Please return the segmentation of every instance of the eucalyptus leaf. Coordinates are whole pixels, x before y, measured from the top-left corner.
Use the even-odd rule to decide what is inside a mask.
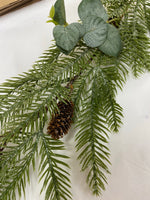
[[[122,44],[120,35],[119,30],[112,25],[108,24],[108,29],[107,38],[106,40],[99,48],[101,51],[110,56],[112,56],[117,57],[119,54],[122,48]]]
[[[91,47],[95,48],[93,47],[98,47],[104,43],[106,39],[108,29],[108,25],[102,18],[95,16],[88,16],[84,22],[84,24],[83,24],[85,29],[85,33],[86,32],[83,38],[85,42],[87,45],[87,46]]]
[[[75,29],[77,29],[79,33],[79,37],[82,38],[85,34],[85,28],[82,24],[78,23],[73,23],[70,25],[74,25],[73,26],[77,28]]]
[[[66,23],[66,16],[65,9],[64,0],[57,0],[55,4],[54,3],[55,13],[53,19],[53,20],[59,24],[60,25],[65,25]]]
[[[103,6],[102,2],[99,0],[82,0],[82,2],[80,4],[78,8],[78,12],[79,16],[82,21],[86,20],[86,18],[90,15],[95,15],[102,18],[105,22],[106,21],[108,20],[108,16],[104,7]]]
[[[66,55],[67,55],[71,52],[69,51],[71,50],[67,51],[61,47],[56,43],[56,45],[60,51]]]
[[[53,29],[53,33],[56,43],[60,50],[62,49],[63,50],[62,52],[66,54],[67,54],[74,48],[78,41],[80,37],[80,33],[78,29],[75,24],[76,23],[73,23],[65,27],[60,25],[58,25]]]

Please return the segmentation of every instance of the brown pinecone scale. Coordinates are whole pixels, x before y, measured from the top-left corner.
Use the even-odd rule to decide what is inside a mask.
[[[66,100],[65,99],[65,103],[61,101],[57,104],[58,108],[59,108],[59,112],[56,112],[55,115],[53,115],[51,120],[48,125],[47,129],[47,133],[49,136],[50,134],[53,139],[58,139],[62,137],[63,137],[63,135],[67,134],[69,129],[71,126],[73,115],[74,107],[73,102]]]

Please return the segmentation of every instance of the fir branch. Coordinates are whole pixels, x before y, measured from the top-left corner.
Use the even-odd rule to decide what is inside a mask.
[[[113,19],[118,20],[118,22],[122,20],[122,19],[128,12],[128,10],[130,6],[134,1],[135,0],[127,0],[129,1],[123,0],[103,0],[104,5],[105,5],[110,18],[113,20]]]
[[[125,57],[127,65],[131,66],[134,76],[137,77],[142,73],[150,69],[149,53],[150,41],[148,37],[147,36],[147,27],[144,15],[143,2],[144,1],[134,1],[131,5],[128,11],[128,12],[122,21],[122,23],[120,27],[120,31],[122,36],[122,40],[124,41],[124,46],[123,53]]]
[[[114,83],[114,78],[111,78],[110,74],[109,76],[108,77],[108,72],[109,70],[109,74],[111,70],[111,68],[107,68],[105,69],[101,69],[97,70],[97,83],[99,86],[99,91],[101,91],[101,93],[99,92],[101,96],[98,98],[104,103],[101,106],[105,115],[107,122],[108,125],[111,131],[112,130],[114,132],[118,132],[121,124],[122,124],[122,116],[123,118],[122,110],[121,106],[115,100],[117,92],[117,86],[119,85]],[[118,77],[117,75],[115,78]],[[119,79],[116,80],[119,81]]]
[[[95,57],[93,57],[93,60],[95,67],[89,64],[88,68],[85,73],[82,74],[74,84],[74,89],[75,87],[73,94],[75,95],[74,100],[75,106],[77,113],[78,113],[82,104],[81,102],[83,97],[86,96],[86,88],[89,83],[90,85],[90,77],[95,70],[95,77],[97,84],[95,88],[96,91],[97,89],[97,98],[96,102],[98,106],[100,98],[103,103],[103,105],[101,105],[101,110],[103,106],[103,108],[107,122],[109,126],[114,132],[118,132],[119,128],[122,123],[121,120],[123,116],[121,107],[115,100],[118,88],[122,89],[123,85],[124,84],[126,80],[126,76],[128,72],[125,68],[122,59],[120,59],[121,61],[109,59],[109,57],[106,61],[105,55],[100,54],[99,52],[95,52]],[[78,118],[78,116],[75,117]]]
[[[149,30],[149,34],[150,32],[150,2],[145,0],[144,3],[144,8],[145,18],[148,30]]]
[[[10,145],[5,146],[5,150],[2,155],[1,160],[1,166],[7,166],[5,165],[10,166],[8,165],[14,162],[14,161],[19,159],[21,157],[21,153],[24,151],[25,152],[29,144],[29,146],[30,146],[32,142],[34,137],[37,136],[37,133],[33,133],[29,135],[29,136],[28,138],[26,132],[25,135],[21,136],[22,135],[18,136],[18,140],[17,144],[14,144],[14,146],[10,146]]]
[[[55,45],[52,45],[44,54],[43,52],[43,56],[40,57],[38,61],[34,64],[32,69],[31,69],[27,72],[25,72],[18,77],[15,77],[9,80],[9,79],[1,85],[1,94],[0,98],[2,102],[5,98],[5,102],[7,97],[8,99],[10,95],[15,92],[15,94],[18,90],[22,90],[23,87],[21,87],[25,84],[31,83],[35,81],[35,83],[40,80],[45,78],[46,74],[48,75],[51,74],[47,72],[52,71],[54,70],[54,66],[52,65],[57,59],[61,53],[58,48],[57,49]],[[37,84],[34,84],[34,85],[35,86]],[[28,87],[30,86],[28,85],[27,85]]]
[[[57,84],[54,88],[50,88],[46,90],[44,94],[40,94],[40,100],[37,99],[37,101],[32,103],[32,106],[25,110],[26,113],[22,113],[22,112],[17,115],[13,115],[12,120],[9,121],[5,123],[4,130],[4,138],[2,138],[3,143],[12,141],[18,137],[18,134],[20,134],[20,129],[22,134],[24,134],[25,131],[31,133],[29,132],[38,131],[40,128],[42,120],[43,122],[43,118],[46,119],[47,119],[47,114],[46,109],[47,107],[50,114],[51,114],[57,110],[57,105],[56,100],[57,98],[60,102],[62,98],[63,99],[67,98],[65,90],[65,88],[62,88],[58,85]],[[59,95],[62,94],[61,96]]]
[[[105,114],[108,125],[112,131],[117,132],[119,131],[119,128],[122,123],[122,116],[123,118],[122,110],[121,106],[116,102],[116,96],[118,89],[118,88],[122,90],[122,88],[126,80],[126,76],[128,72],[129,71],[125,71],[124,73],[124,63],[123,65],[122,60],[120,57],[121,62],[117,61],[114,60],[114,64],[113,62],[107,67],[105,63],[105,65],[106,67],[101,69],[101,68],[98,69],[96,73],[97,75],[97,83],[99,86],[99,91],[97,91],[101,97],[98,97],[102,99],[103,103],[103,110]],[[102,64],[100,60],[98,61],[101,63],[97,63],[98,65]],[[109,63],[108,60],[107,63]]]
[[[108,159],[109,158],[109,154],[107,146],[107,137],[108,139],[107,131],[107,127],[104,114],[103,113],[101,109],[100,103],[100,100],[98,104],[97,100],[99,99],[99,95],[97,92],[97,86],[96,75],[91,77],[93,81],[91,88],[86,91],[86,97],[84,97],[80,110],[80,114],[78,118],[77,125],[77,126],[79,130],[77,134],[76,135],[76,140],[77,144],[76,145],[77,151],[79,151],[80,152],[78,158],[79,160],[80,158],[80,162],[82,165],[82,169],[83,171],[87,169],[88,169],[88,174],[87,181],[92,190],[94,194],[98,195],[102,192],[100,191],[105,189],[106,177],[104,173],[109,173],[108,167],[107,166],[105,162],[110,163]]]
[[[41,151],[40,149],[41,160],[39,169],[40,171],[40,180],[44,179],[43,188],[42,186],[41,192],[43,192],[46,188],[45,199],[46,200],[58,200],[63,199],[65,200],[72,199],[70,191],[68,190],[70,187],[70,181],[68,177],[69,173],[68,173],[66,168],[70,168],[69,167],[65,160],[69,158],[65,155],[60,154],[56,153],[58,149],[59,150],[64,150],[64,147],[62,142],[58,140],[53,140],[48,136],[43,135],[45,134],[41,134]]]
[[[127,1],[123,0],[119,1],[107,1],[103,1],[107,8],[110,18],[110,19],[119,21],[116,23],[118,23],[121,35],[122,35],[123,47],[122,55],[126,57],[125,58],[127,66],[131,66],[134,76],[137,77],[142,73],[143,73],[148,70],[149,72],[150,68],[150,62],[149,55],[150,41],[148,36],[147,38],[147,32],[149,28],[149,2],[147,1],[139,0],[133,1],[135,0]]]
[[[111,96],[111,91],[110,93],[108,92],[109,93],[105,103],[104,110],[106,116],[107,122],[108,125],[113,132],[119,132],[119,129],[122,123],[122,120],[121,120],[123,116],[122,111],[123,111],[122,107],[118,104],[113,96]]]
[[[74,75],[78,75],[86,66],[85,64],[89,58],[87,55],[90,50],[82,48],[77,51],[73,53],[67,58],[62,58],[55,63],[55,71],[56,75],[54,77],[53,70],[47,80],[44,76],[42,83],[40,79],[36,83],[36,87],[31,85],[23,85],[23,89],[21,86],[12,96],[12,94],[2,102],[4,103],[1,106],[1,118],[2,130],[1,128],[2,133],[6,135],[5,139],[2,143],[8,142],[18,133],[20,133],[20,128],[23,132],[26,130],[33,130],[34,124],[36,124],[35,132],[38,128],[39,117],[39,113],[45,113],[45,107],[47,107],[50,115],[57,109],[57,105],[55,102],[57,98],[60,101],[68,98],[67,93],[67,88],[62,87],[61,84],[68,83]],[[7,87],[10,88],[12,82],[5,84],[2,90],[7,91]],[[17,79],[13,81],[13,85],[19,81]],[[47,68],[47,63],[42,66]],[[20,81],[25,78],[19,77]],[[59,96],[60,94],[64,94],[63,97]],[[55,87],[54,85],[57,81],[57,85]],[[7,131],[7,126],[9,128]],[[83,50],[83,53],[80,51]],[[67,79],[70,77],[70,80]],[[27,75],[28,77],[28,72]],[[80,52],[80,56],[79,55]],[[46,114],[45,115],[46,118]]]
[[[26,181],[26,177],[29,183],[29,167],[32,161],[33,170],[35,166],[35,153],[38,153],[39,140],[41,137],[41,148],[40,153],[41,157],[41,161],[39,169],[40,169],[40,181],[43,177],[45,178],[41,192],[46,188],[47,188],[45,196],[45,199],[49,200],[58,199],[62,199],[66,200],[71,199],[71,194],[68,189],[70,186],[70,181],[68,177],[69,173],[64,169],[69,167],[63,160],[69,158],[66,156],[56,152],[64,149],[63,143],[57,140],[53,140],[49,137],[44,135],[42,131],[38,131],[40,132],[32,134],[28,137],[26,134],[23,139],[22,135],[16,145],[11,146],[7,146],[1,157],[1,177],[0,181],[1,185],[0,194],[0,199],[4,200],[5,199],[16,199],[16,187],[20,196],[21,196],[21,189],[25,193]]]
[[[2,126],[4,122],[9,121],[9,117],[13,116],[15,114],[19,114],[21,111],[23,114],[23,111],[31,106],[33,100],[35,100],[35,96],[39,97],[40,98],[39,94],[41,94],[43,90],[47,90],[45,89],[49,86],[48,84],[46,88],[47,81],[45,81],[45,77],[47,77],[48,71],[49,70],[53,71],[55,67],[51,64],[55,61],[56,61],[60,53],[60,51],[52,46],[48,52],[47,58],[40,59],[40,61],[36,63],[33,67],[33,69],[29,70],[29,72],[23,74],[11,80],[6,80],[8,81],[3,84],[0,89],[1,94],[0,98],[2,103],[1,102],[0,109],[0,119]],[[45,73],[43,72],[45,69]]]
[[[13,81],[9,80],[3,84],[0,92],[5,94],[1,96],[2,102],[0,109],[0,117],[1,123],[11,120],[11,117],[21,112],[24,113],[25,109],[32,109],[32,104],[34,101],[34,104],[39,101],[40,98],[46,94],[48,89],[54,86],[56,82],[60,84],[59,85],[67,83],[70,80],[75,76],[79,74],[84,67],[83,63],[85,59],[87,60],[86,56],[87,56],[89,50],[84,48],[79,50],[73,53],[68,58],[62,57],[58,61],[58,52],[56,53],[56,57],[51,58],[56,50],[51,49],[52,53],[50,62],[49,64],[49,59],[43,58],[47,61],[44,63],[37,64],[38,69],[34,68],[30,72],[23,75],[18,78],[14,79]],[[83,53],[80,53],[82,49]],[[56,62],[54,61],[56,58]],[[82,68],[78,66],[82,66]],[[70,77],[69,79],[68,81],[68,77]]]
[[[35,155],[38,151],[39,135],[40,132],[33,134],[29,139],[21,140],[20,141],[16,146],[9,146],[7,147],[8,151],[3,152],[2,158],[1,169],[1,177],[0,181],[1,185],[0,194],[0,199],[3,200],[5,199],[8,200],[16,199],[16,188],[20,197],[23,190],[24,194],[25,194],[26,181],[28,180],[28,183],[30,179],[29,176],[29,168],[32,162],[33,169],[35,165]]]

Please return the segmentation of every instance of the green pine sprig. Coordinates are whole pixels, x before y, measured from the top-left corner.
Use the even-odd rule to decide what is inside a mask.
[[[72,196],[70,191],[69,190],[71,186],[70,185],[70,180],[68,177],[69,175],[68,170],[69,166],[66,162],[66,161],[69,157],[65,155],[56,152],[58,151],[56,150],[60,151],[64,150],[64,146],[62,142],[58,140],[54,140],[42,133],[41,136],[41,146],[40,150],[41,160],[40,164],[39,169],[40,180],[44,179],[43,185],[41,191],[42,193],[45,189],[46,190],[45,195],[45,199],[47,200],[51,199],[52,200],[57,200],[64,199],[62,200],[72,199]]]

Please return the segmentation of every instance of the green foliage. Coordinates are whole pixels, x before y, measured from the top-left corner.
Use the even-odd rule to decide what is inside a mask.
[[[52,6],[49,14],[49,17],[53,19],[53,18],[55,14],[55,8],[56,7]]]
[[[59,23],[54,23],[57,25],[58,26],[54,27],[53,33],[56,43],[57,47],[61,50],[60,51],[67,55],[69,54],[76,45],[79,40],[83,37],[84,42],[85,41],[86,45],[93,48],[98,46],[100,50],[106,54],[112,56],[118,56],[121,50],[121,40],[119,32],[114,26],[108,25],[105,21],[108,19],[107,14],[105,10],[101,1],[97,0],[92,1],[90,0],[83,0],[80,4],[78,8],[78,12],[83,24],[77,23],[73,23],[67,26],[68,27],[58,25],[56,24],[61,24]],[[52,7],[50,12],[50,16],[52,16],[54,12],[54,8]],[[49,22],[53,22],[53,19],[49,21]],[[56,5],[58,2],[57,0]]]
[[[78,13],[81,20],[84,21],[88,16],[92,15],[96,15],[96,16],[101,18],[105,21],[107,21],[108,17],[105,9],[103,6],[103,5],[100,0],[82,0],[78,8]]]
[[[145,1],[144,3],[144,7],[145,19],[146,25],[150,33],[150,2],[149,1]]]
[[[45,189],[46,191],[45,196],[45,200],[57,200],[64,199],[62,200],[72,199],[71,196],[71,192],[67,189],[70,188],[70,181],[68,177],[69,174],[68,171],[69,166],[66,163],[67,156],[56,152],[64,149],[63,143],[61,141],[53,140],[48,136],[45,136],[42,132],[41,137],[41,147],[40,151],[41,159],[39,170],[40,180],[44,178],[43,186],[41,190],[42,193]]]
[[[56,25],[67,25],[66,19],[66,15],[65,10],[64,0],[57,0],[55,4],[54,3],[54,7],[53,5],[50,10],[48,18],[49,16],[50,20],[47,20],[48,23],[52,23],[51,22],[55,24]]]
[[[54,28],[53,33],[54,37],[56,41],[57,46],[58,46],[62,49],[68,53],[66,54],[70,53],[70,52],[76,45],[80,37],[80,33],[78,28],[76,27],[75,23],[73,23],[71,24],[66,27],[58,25]]]
[[[95,16],[88,16],[84,21],[85,32],[86,32],[83,38],[85,42],[88,45],[86,46],[94,47],[98,47],[104,43],[106,39],[108,30],[108,25],[102,18]]]
[[[22,136],[18,136],[17,140],[13,145],[9,145],[6,147],[6,151],[4,151],[1,157],[1,165],[2,169],[0,175],[0,181],[1,185],[0,194],[0,199],[3,200],[5,199],[8,200],[16,199],[16,188],[20,197],[22,192],[23,191],[25,195],[25,188],[27,180],[28,182],[30,181],[29,168],[32,164],[33,168],[35,168],[35,156],[38,152],[39,135],[40,131],[36,133],[32,133],[32,135],[28,136],[24,135]]]
[[[64,149],[63,143],[61,141],[57,141],[53,140],[49,137],[43,134],[41,129],[38,133],[33,133],[28,136],[29,133],[24,133],[27,135],[23,135],[18,136],[16,143],[7,146],[1,157],[1,165],[2,169],[0,179],[1,182],[0,197],[1,200],[7,199],[9,200],[16,199],[16,188],[20,197],[23,190],[25,196],[25,192],[26,182],[30,180],[30,175],[29,168],[32,164],[33,169],[35,169],[35,157],[41,155],[41,160],[39,168],[40,181],[43,177],[45,178],[41,192],[46,188],[45,199],[57,200],[62,199],[66,200],[67,199],[71,199],[71,195],[68,189],[68,186],[70,189],[70,182],[68,178],[69,173],[64,169],[70,167],[61,159],[67,159],[68,157],[64,155],[57,153],[58,150],[61,151]],[[40,143],[41,145],[40,151],[38,150]]]
[[[102,189],[104,190],[105,188],[106,178],[105,173],[109,173],[108,167],[107,164],[110,163],[109,160],[109,151],[107,145],[108,134],[107,133],[107,125],[105,117],[105,116],[102,109],[101,111],[102,105],[101,98],[98,92],[96,91],[99,89],[99,85],[97,85],[97,80],[98,78],[97,73],[97,69],[93,75],[94,70],[90,70],[89,76],[89,80],[93,82],[90,88],[84,88],[84,92],[87,94],[84,98],[81,103],[82,103],[80,110],[80,114],[79,114],[77,122],[78,132],[76,135],[76,140],[77,144],[76,147],[78,152],[79,150],[79,154],[78,159],[80,159],[80,163],[82,166],[82,171],[88,169],[88,172],[87,181],[94,194],[98,195],[100,194]]]
[[[114,57],[118,56],[118,55],[120,52],[122,48],[122,44],[119,32],[113,25],[109,24],[108,23],[108,27],[107,38],[104,43],[100,46],[99,45],[99,49],[107,55],[112,56],[116,56]]]
[[[65,11],[64,0],[57,0],[54,6],[55,10],[54,16],[53,19],[56,23],[57,21],[57,24],[64,25],[66,24],[66,15]]]
[[[108,25],[112,29],[117,33],[109,35],[104,44],[103,49],[88,47],[82,38],[85,33],[84,24],[74,23],[66,27],[60,26],[63,31],[73,28],[71,35],[74,31],[78,36],[73,46],[64,48],[64,43],[70,41],[66,38],[61,42],[56,39],[56,44],[59,48],[54,45],[40,57],[31,70],[7,81],[1,85],[0,92],[0,124],[1,122],[0,143],[3,149],[0,153],[1,158],[0,179],[0,200],[15,200],[17,190],[20,195],[25,191],[26,184],[29,180],[30,166],[35,167],[35,159],[37,155],[40,157],[39,175],[41,180],[43,180],[43,186],[40,192],[45,192],[45,200],[66,200],[71,199],[69,175],[68,171],[67,156],[62,152],[64,148],[63,143],[59,140],[52,140],[43,130],[47,123],[58,109],[57,103],[66,99],[74,102],[74,122],[77,127],[77,134],[75,135],[76,147],[82,170],[87,172],[87,182],[94,194],[99,195],[105,188],[107,181],[107,175],[110,171],[109,150],[108,145],[110,132],[118,132],[122,123],[123,111],[121,107],[116,101],[116,97],[118,89],[122,90],[123,86],[126,81],[128,73],[132,72],[136,77],[145,72],[150,70],[150,61],[149,50],[150,46],[149,27],[150,6],[149,1],[135,0],[128,1],[124,0],[102,0],[109,16]],[[115,37],[119,30],[122,42],[122,51],[118,54],[118,49],[120,48],[119,35],[116,39]],[[62,51],[69,54],[67,56],[63,55]],[[116,41],[112,48],[113,39]],[[104,45],[108,46],[106,52]],[[87,2],[92,2],[83,0],[82,3]],[[111,48],[111,53],[107,51]],[[118,57],[112,57],[117,55]]]
[[[128,52],[126,52],[126,56],[130,61],[130,65],[132,68],[133,74],[137,77],[147,69],[149,70],[150,59],[149,52],[150,41],[148,37],[147,36],[148,32],[147,25],[147,19],[145,19],[145,14],[143,7],[143,1],[134,1],[136,2],[132,2],[132,3],[128,9],[128,12],[122,22],[122,26],[120,27],[120,31],[121,31],[124,48],[128,49]],[[125,28],[127,32],[125,35]]]
[[[84,36],[85,32],[85,29],[83,25],[79,23],[75,22],[76,23],[71,23],[78,29],[79,33],[79,39],[80,39]]]

